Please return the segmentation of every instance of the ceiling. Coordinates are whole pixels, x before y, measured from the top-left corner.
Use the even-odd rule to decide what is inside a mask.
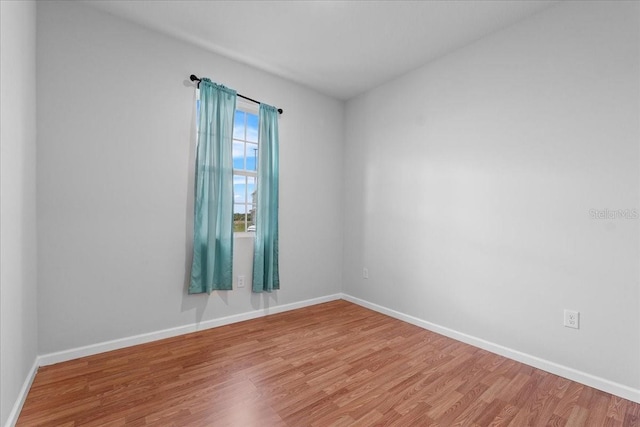
[[[555,0],[528,1],[524,0],[368,1],[206,1],[200,0],[166,1],[142,0],[124,1],[92,0],[85,3],[142,25],[304,85],[336,98],[346,100],[416,68],[452,50],[468,44],[555,4]]]

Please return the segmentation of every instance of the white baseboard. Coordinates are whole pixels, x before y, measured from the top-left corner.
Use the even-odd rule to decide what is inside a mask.
[[[110,351],[181,335],[266,316],[272,314],[280,313],[326,302],[341,299],[341,293],[320,297],[288,304],[274,306],[229,316],[162,330],[109,341],[38,356],[39,366],[44,366]]]
[[[640,390],[599,377],[562,365],[503,346],[426,321],[343,293],[342,299],[431,331],[517,361],[568,379],[609,393],[635,402],[640,404]]]
[[[17,422],[18,418],[27,396],[36,374],[39,366],[39,357],[36,357],[32,366],[25,380],[17,398],[13,406],[4,427],[13,427]]]

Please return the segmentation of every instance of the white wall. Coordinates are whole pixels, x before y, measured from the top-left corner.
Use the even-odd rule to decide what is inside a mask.
[[[346,117],[344,263],[344,293],[447,328],[626,386],[640,390],[639,219],[598,220],[590,218],[589,209],[640,209],[639,2],[564,2],[512,27],[492,35],[348,102]],[[564,308],[581,311],[581,330],[562,327]],[[369,267],[369,280],[362,279],[362,267]]]
[[[36,2],[11,2],[1,1],[0,6],[0,53],[0,159],[0,195],[1,199],[0,218],[0,384],[0,426],[5,424],[34,363],[37,353],[36,266],[36,173],[35,168],[36,152],[35,83],[36,75]]]
[[[87,345],[337,293],[341,287],[342,237],[342,164],[344,104],[303,87],[151,31],[89,7],[71,2],[42,2],[38,4],[38,151],[39,351],[43,354]],[[285,109],[280,119],[281,181],[280,291],[262,295],[250,293],[251,239],[236,240],[235,275],[246,274],[247,288],[207,295],[186,295],[186,282],[190,267],[191,247],[194,144],[192,140],[195,88],[187,79],[191,73],[207,76],[247,95]]]

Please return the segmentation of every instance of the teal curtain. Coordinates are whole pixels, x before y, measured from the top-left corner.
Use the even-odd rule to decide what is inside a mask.
[[[232,142],[234,115],[236,104],[236,91],[214,83],[207,79],[202,79],[199,86],[200,98],[198,113],[198,123],[196,165],[193,256],[189,293],[209,293],[213,290],[232,290],[233,224],[233,177]]]
[[[255,234],[252,288],[254,292],[271,291],[280,287],[278,265],[278,202],[279,198],[278,187],[279,162],[278,143],[278,111],[273,107],[261,103],[259,111],[259,137],[257,194],[256,217],[256,230]]]

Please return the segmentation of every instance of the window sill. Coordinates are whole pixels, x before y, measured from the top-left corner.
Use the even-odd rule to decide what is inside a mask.
[[[234,239],[241,238],[254,238],[255,236],[255,232],[234,232]]]

